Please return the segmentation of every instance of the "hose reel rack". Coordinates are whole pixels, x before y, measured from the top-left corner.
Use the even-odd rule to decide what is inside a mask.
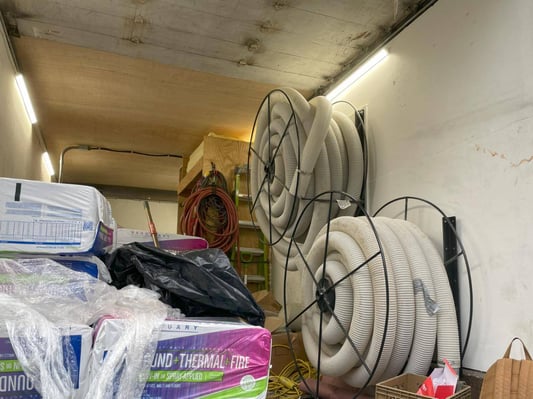
[[[333,105],[324,97],[320,96],[308,101],[294,89],[284,88],[271,91],[264,99],[255,118],[249,149],[248,164],[250,169],[249,182],[251,197],[250,208],[271,247],[273,257],[278,263],[288,257],[293,260],[298,254],[288,249],[291,235],[308,249],[314,236],[327,221],[328,209],[323,203],[317,203],[302,213],[303,209],[317,193],[329,191],[347,192],[355,197],[364,198],[363,190],[366,183],[367,156],[364,130],[357,131],[357,124],[363,126],[359,112],[352,107],[354,120],[339,110],[343,103]],[[341,216],[347,212],[340,209],[332,217]],[[295,224],[298,215],[303,215],[296,231]],[[294,271],[297,266],[291,261],[288,266]]]
[[[452,325],[456,320],[454,298],[444,289],[435,290],[431,274],[438,275],[437,287],[448,278],[442,264],[434,274],[417,266],[427,261],[439,264],[438,257],[428,238],[415,225],[407,223],[408,201],[420,201],[440,212],[446,224],[449,244],[459,243],[461,251],[446,257],[447,264],[455,262],[462,256],[471,280],[466,254],[454,227],[454,221],[429,201],[414,197],[402,197],[387,203],[371,216],[365,209],[364,196],[368,166],[368,155],[365,131],[356,129],[361,116],[355,108],[353,121],[322,98],[314,98],[309,103],[293,89],[278,89],[268,94],[261,105],[255,120],[249,150],[249,184],[251,195],[250,208],[269,243],[275,262],[285,265],[283,301],[287,335],[301,321],[305,347],[311,362],[318,372],[341,378],[349,384],[363,389],[387,377],[391,377],[405,370],[419,372],[429,366],[427,356],[419,361],[420,354],[434,348],[438,333],[438,350],[460,365],[470,333],[471,315],[464,347],[460,348],[459,334]],[[296,315],[287,313],[288,296],[292,292],[287,285],[287,276],[293,269],[301,272],[305,303]],[[399,201],[404,201],[404,223],[377,216],[381,211]],[[406,274],[396,281],[396,268],[395,257],[402,258],[400,264]],[[437,317],[448,328],[437,331]],[[430,324],[417,326],[414,316]],[[437,313],[439,305],[444,308],[435,318],[427,312]],[[443,343],[448,336],[453,343],[447,346]],[[411,304],[416,310],[408,309],[403,303]],[[317,398],[320,383],[318,379],[315,392]],[[371,332],[364,330],[364,326],[371,326]]]
[[[317,195],[313,200],[327,202],[330,208],[349,202],[352,214],[363,213],[361,217],[342,217],[333,219],[323,227],[309,253],[304,253],[299,244],[292,241],[302,259],[302,286],[305,291],[303,309],[296,315],[287,314],[288,297],[295,291],[286,285],[289,271],[286,267],[284,278],[284,306],[287,335],[298,318],[302,320],[302,333],[307,354],[317,373],[341,378],[350,385],[364,389],[368,386],[404,372],[423,374],[429,370],[435,349],[438,361],[447,358],[459,369],[468,344],[472,318],[472,294],[470,270],[466,253],[450,218],[431,202],[417,197],[401,197],[386,204],[370,217],[362,207],[361,202],[345,193],[331,192]],[[408,201],[416,202],[438,212],[443,219],[443,226],[449,225],[454,239],[459,245],[460,251],[445,261],[448,266],[462,258],[467,272],[470,290],[470,314],[464,342],[461,348],[458,326],[455,310],[457,291],[449,291],[448,276],[440,255],[427,236],[407,220]],[[390,219],[377,215],[393,204],[405,202],[405,212],[402,219]],[[398,249],[407,244],[404,248],[411,268],[404,276],[400,272],[406,268],[406,261],[401,259]],[[358,249],[348,241],[352,238],[359,242],[362,252],[357,254]],[[440,306],[433,315],[427,315],[430,306]],[[318,397],[319,383],[317,379],[315,397]],[[415,308],[408,308],[409,296]],[[373,298],[372,310],[366,299]],[[372,326],[370,331],[365,331],[365,326]],[[427,269],[422,263],[428,261]],[[445,234],[451,234],[445,227]],[[350,364],[355,368],[347,369]]]

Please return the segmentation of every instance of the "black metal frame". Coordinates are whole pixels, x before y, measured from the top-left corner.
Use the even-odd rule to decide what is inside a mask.
[[[355,399],[362,395],[374,376],[382,356],[389,325],[389,308],[390,298],[389,283],[383,247],[375,226],[370,216],[364,208],[363,202],[346,193],[338,191],[328,191],[317,195],[307,204],[298,218],[297,225],[308,207],[315,201],[329,201],[328,221],[326,225],[326,240],[324,254],[322,279],[317,282],[311,272],[303,254],[293,236],[289,245],[289,252],[292,245],[295,245],[304,262],[306,269],[311,275],[315,284],[318,288],[315,294],[315,300],[308,305],[288,322],[287,305],[287,278],[289,271],[286,263],[285,267],[283,304],[285,321],[285,329],[293,361],[296,362],[295,352],[290,337],[291,330],[290,326],[314,305],[318,305],[320,309],[319,345],[318,352],[317,372],[320,377],[320,358],[322,339],[322,321],[324,313],[330,314],[335,318],[347,339],[369,374],[367,381],[353,397]],[[386,290],[386,312],[383,336],[377,358],[373,368],[365,363],[362,355],[336,316],[333,309],[334,305],[331,301],[331,294],[338,285],[364,267],[368,265],[370,261],[379,257],[381,261]],[[327,267],[326,257],[328,252],[329,235],[331,220],[331,212],[333,205],[339,200],[345,200],[350,202],[351,206],[355,205],[352,216],[361,215],[366,218],[374,234],[379,250],[365,261],[345,276],[335,284],[324,287],[320,284],[325,278]],[[319,399],[320,378],[317,378],[313,398]],[[299,375],[309,392],[314,390],[306,383],[302,371],[298,369]]]
[[[452,290],[458,322],[460,339],[462,339],[459,294],[458,268],[459,268],[458,260],[461,256],[464,262],[468,280],[469,290],[469,309],[468,324],[463,346],[461,350],[461,361],[463,360],[469,341],[472,327],[473,309],[473,291],[471,271],[464,246],[457,233],[455,216],[449,217],[435,204],[423,198],[412,196],[403,196],[392,200],[381,206],[373,215],[375,217],[383,210],[390,205],[397,202],[404,201],[404,209],[403,214],[404,220],[407,220],[410,200],[422,202],[423,204],[428,205],[438,212],[442,216],[443,236],[443,254],[444,262]]]

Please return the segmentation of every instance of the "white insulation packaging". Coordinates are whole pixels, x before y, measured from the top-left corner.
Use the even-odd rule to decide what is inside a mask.
[[[0,252],[67,253],[89,253],[100,254],[113,243],[113,232],[115,225],[109,202],[99,191],[92,187],[80,185],[50,183],[20,179],[0,178]]]

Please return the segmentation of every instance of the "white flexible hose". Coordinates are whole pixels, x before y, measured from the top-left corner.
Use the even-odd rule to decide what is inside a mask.
[[[441,257],[427,235],[425,235],[415,224],[410,224],[409,227],[412,233],[416,238],[426,257],[426,261],[430,266],[435,289],[436,300],[439,306],[439,310],[437,314],[437,322],[438,326],[437,335],[437,347],[438,359],[441,367],[445,366],[441,359],[447,359],[451,366],[457,369],[461,367],[460,341],[455,306],[451,289],[446,271]]]
[[[396,296],[397,312],[397,333],[395,337],[394,350],[386,372],[383,377],[387,378],[395,376],[399,374],[403,368],[409,356],[411,345],[413,339],[415,322],[415,314],[413,311],[415,305],[412,278],[409,261],[403,249],[400,241],[394,233],[393,229],[388,226],[387,219],[379,218],[375,218],[374,222],[379,232],[379,236],[386,244],[388,256],[387,262],[391,262],[390,268],[393,272],[389,276],[394,281],[396,288],[395,292]]]
[[[373,298],[370,272],[367,267],[345,280],[345,284],[337,286],[335,290],[336,297],[345,298],[352,296],[353,300],[347,304],[335,302],[335,312],[344,327],[349,331],[348,335],[355,344],[356,348],[366,348],[372,334],[368,326],[373,324],[374,316]],[[333,256],[344,267],[341,274],[345,276],[352,270],[364,261],[365,257],[350,235],[341,231],[335,231],[330,233],[328,260]],[[338,334],[336,343],[331,337],[326,337],[326,343],[325,350],[329,349],[327,345],[342,345],[337,350],[334,356],[322,356],[321,361],[321,369],[328,375],[339,376],[349,371],[359,358],[354,356],[353,350],[348,340],[343,341],[344,335]],[[310,303],[314,300],[315,291],[306,289],[316,286],[310,276],[316,276],[316,272],[322,268],[322,264],[326,238],[325,232],[321,232],[309,254],[308,261],[309,271],[303,271],[302,284],[304,291],[303,303]],[[317,307],[313,307],[309,313],[304,313],[302,324],[302,335],[308,357],[313,364],[317,365],[319,347],[317,343],[319,325],[314,317],[318,311]],[[326,277],[334,283],[338,281],[338,268],[330,270],[328,261]],[[328,324],[335,324],[336,320],[332,318]]]
[[[302,271],[303,305],[308,306],[320,297],[316,285],[325,280],[334,287],[335,301],[329,308],[319,301],[302,314],[302,336],[309,361],[317,368],[319,360],[322,374],[342,377],[345,382],[356,387],[373,384],[402,372],[425,374],[429,369],[438,336],[437,355],[439,363],[446,357],[456,369],[460,367],[460,346],[453,299],[442,260],[429,238],[411,222],[396,219],[356,217],[339,217],[331,221],[328,232],[326,225],[321,229],[305,259]],[[370,220],[375,227],[374,233]]]
[[[437,328],[437,319],[427,311],[425,300],[422,292],[418,292],[414,295],[415,301],[415,319],[414,334],[409,359],[405,367],[406,372],[422,375],[426,373],[430,366],[432,358],[428,354],[433,354],[435,345]],[[425,260],[425,256],[422,250],[409,232],[406,221],[391,219],[387,222],[399,240],[406,255],[409,260],[412,281],[421,281],[426,288],[431,298],[436,298],[430,271]]]
[[[341,191],[358,198],[361,191],[363,176],[363,150],[355,124],[344,114],[333,110],[330,102],[322,95],[308,101],[294,89],[285,88],[269,96],[260,109],[256,121],[250,163],[250,188],[257,224],[272,245],[273,258],[287,261],[288,269],[295,270],[298,266],[298,249],[293,245],[289,251],[291,236],[304,253],[308,252],[314,238],[331,217],[353,213],[353,208],[345,210],[335,207],[330,215],[328,203],[315,202],[305,208],[310,199],[319,193],[327,191]]]

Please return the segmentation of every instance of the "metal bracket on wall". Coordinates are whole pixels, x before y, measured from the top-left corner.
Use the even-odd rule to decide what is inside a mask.
[[[458,254],[457,249],[456,222],[456,217],[454,216],[442,218],[443,244],[443,255],[444,263],[450,284],[455,305],[458,325],[460,325],[460,302],[459,293],[458,270],[458,257],[462,254]]]

